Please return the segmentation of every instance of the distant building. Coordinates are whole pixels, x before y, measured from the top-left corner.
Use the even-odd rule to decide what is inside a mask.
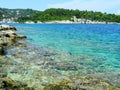
[[[14,23],[15,21],[14,22],[15,18],[3,18],[0,22],[3,23]]]

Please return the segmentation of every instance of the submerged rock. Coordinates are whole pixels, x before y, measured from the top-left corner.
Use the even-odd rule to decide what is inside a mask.
[[[8,72],[9,68],[8,70],[9,65],[13,64],[14,63],[16,62],[9,62],[9,60],[7,60],[4,58],[3,58],[5,53],[5,49],[9,46],[13,45],[16,46],[25,46],[27,45],[19,42],[18,42],[19,40],[27,38],[25,37],[27,36],[19,35],[15,33],[16,29],[15,27],[7,25],[0,25],[0,56],[1,54],[0,59],[0,90],[34,90],[33,88],[27,87],[28,86],[19,82],[14,81],[10,78],[6,77],[8,76]]]
[[[1,78],[0,81],[0,90],[34,90],[34,88],[29,87],[28,88],[26,84],[21,84],[23,83],[13,81],[11,78],[5,77],[7,78]]]
[[[53,84],[50,85],[45,87],[44,90],[62,90],[62,87],[58,85],[51,85]]]
[[[0,46],[0,55],[4,55],[4,50],[3,46]]]
[[[9,65],[12,65],[14,62],[13,61],[11,62],[3,56],[0,56],[0,90],[34,90],[34,88],[26,86],[28,85],[23,83],[24,82],[18,82],[20,81],[13,80],[10,78],[8,76]]]
[[[102,79],[100,79],[92,77],[83,76],[82,78],[80,75],[78,80],[77,78],[72,81],[73,80],[63,80],[60,82],[55,84],[51,84],[45,87],[44,86],[44,90],[120,90],[120,88],[118,87],[116,87],[112,85],[108,82]]]

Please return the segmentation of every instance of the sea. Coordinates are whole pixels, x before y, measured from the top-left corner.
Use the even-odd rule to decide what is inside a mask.
[[[27,36],[27,39],[19,41],[27,44],[27,47],[17,47],[13,46],[9,47],[6,51],[6,57],[10,59],[13,64],[9,65],[8,74],[9,72],[8,77],[10,77],[15,80],[18,80],[23,82],[27,82],[28,85],[35,86],[35,84],[37,88],[39,82],[39,85],[50,84],[58,82],[62,80],[67,79],[69,80],[72,75],[72,77],[85,76],[93,76],[99,78],[101,78],[107,80],[112,84],[115,86],[119,86],[120,84],[120,24],[8,24],[14,26],[18,29],[17,30],[16,33],[21,34]]]

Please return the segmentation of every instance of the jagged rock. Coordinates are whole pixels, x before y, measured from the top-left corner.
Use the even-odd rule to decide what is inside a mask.
[[[4,34],[4,36],[12,40],[17,40],[26,39],[27,37],[26,36],[13,33],[8,33],[10,34],[6,33],[8,34]]]
[[[16,38],[19,39],[26,39],[27,37],[23,35],[16,35]]]
[[[15,35],[13,34],[6,34],[3,36],[10,38],[11,39],[15,39]]]
[[[22,39],[26,39],[27,37],[23,35],[17,34],[15,33],[16,29],[15,27],[7,25],[0,25],[0,55],[3,55],[4,53],[4,48],[11,45],[18,46],[23,46],[21,47],[26,46],[25,44],[17,42]]]
[[[2,24],[1,26],[0,24],[0,31],[5,30],[9,30],[16,31],[16,28],[12,26],[8,25],[6,25]]]
[[[15,34],[15,31],[9,30],[3,30],[1,31],[4,35],[7,34]]]

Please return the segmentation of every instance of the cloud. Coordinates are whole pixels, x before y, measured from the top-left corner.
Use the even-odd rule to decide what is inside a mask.
[[[119,7],[120,3],[120,0],[70,0],[70,1],[63,3],[50,4],[49,3],[48,8],[62,8],[73,9],[88,10],[99,11],[111,13],[117,13],[118,11],[119,9],[120,11],[120,5]]]

